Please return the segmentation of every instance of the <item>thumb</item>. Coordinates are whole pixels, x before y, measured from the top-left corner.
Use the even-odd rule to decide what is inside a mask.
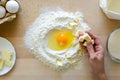
[[[91,41],[88,41],[87,44],[86,49],[87,47],[88,55],[91,57],[89,58],[93,57],[95,52],[94,51],[93,45]]]

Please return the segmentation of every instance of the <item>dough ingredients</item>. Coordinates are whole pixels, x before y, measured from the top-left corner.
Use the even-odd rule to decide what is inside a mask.
[[[84,51],[79,44],[79,38],[78,40],[79,33],[84,32],[84,30],[89,29],[90,29],[88,25],[83,21],[83,17],[82,13],[78,11],[76,12],[68,12],[61,10],[53,10],[49,11],[43,11],[31,25],[27,31],[26,32],[24,39],[25,45],[26,43],[27,48],[29,48],[36,57],[37,58],[46,65],[55,70],[60,71],[66,70],[70,68],[74,67],[81,61],[85,54],[84,55]]]

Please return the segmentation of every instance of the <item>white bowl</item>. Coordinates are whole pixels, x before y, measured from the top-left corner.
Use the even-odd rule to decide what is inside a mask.
[[[111,57],[113,61],[120,63],[120,27],[116,29],[111,32],[108,38],[106,48],[107,46],[107,50],[110,55],[110,57]]]
[[[120,20],[120,5],[119,7],[120,3],[120,0],[100,0],[99,4],[100,2],[100,7],[101,7],[103,11],[106,15],[108,18],[113,19]]]

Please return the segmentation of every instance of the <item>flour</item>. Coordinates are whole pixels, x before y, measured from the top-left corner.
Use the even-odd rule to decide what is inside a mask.
[[[50,31],[54,29],[58,29],[60,30],[64,29],[68,29],[72,31],[74,35],[78,34],[76,32],[79,30],[83,32],[85,31],[83,30],[89,29],[89,28],[85,22],[84,24],[83,17],[83,16],[81,12],[74,12],[76,13],[61,11],[63,10],[55,10],[57,11],[52,10],[54,11],[49,11],[41,13],[40,16],[38,16],[36,20],[35,20],[27,31],[25,35],[24,40],[26,45],[38,59],[46,65],[58,71],[65,70],[75,66],[77,64],[81,61],[84,55],[84,51],[82,49],[79,44],[79,40],[77,39],[77,35],[73,42],[71,46],[71,47],[68,48],[63,50],[56,51],[49,48],[48,49],[47,43],[47,39]],[[69,22],[74,22],[74,18],[75,19],[77,18],[79,21],[76,27],[74,28],[68,25]],[[81,54],[78,54],[79,53]]]

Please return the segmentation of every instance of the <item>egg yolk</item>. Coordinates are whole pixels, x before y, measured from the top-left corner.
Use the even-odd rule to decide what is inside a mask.
[[[62,33],[58,34],[58,35],[56,39],[59,45],[62,46],[66,45],[66,44],[68,40],[67,35],[63,33]]]
[[[73,35],[72,31],[67,29],[63,30],[53,29],[55,30],[50,31],[50,33],[48,33],[48,38],[47,39],[48,43],[47,43],[49,48],[53,50],[62,50],[67,48],[70,47],[74,39],[74,35]]]

